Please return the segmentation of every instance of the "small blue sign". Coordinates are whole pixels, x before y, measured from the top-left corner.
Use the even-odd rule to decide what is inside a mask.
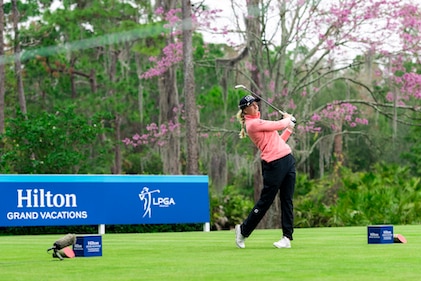
[[[102,237],[99,235],[88,235],[84,236],[76,236],[76,241],[74,245],[73,246],[73,250],[75,254],[76,257],[85,257],[102,256]]]
[[[391,225],[377,225],[373,226],[368,226],[367,231],[368,239],[368,243],[371,244],[386,244],[393,243],[394,241],[393,230],[393,226]]]
[[[167,176],[163,175],[151,176],[117,175],[0,175],[0,226],[33,226],[66,225],[119,224],[155,224],[190,223],[204,223],[210,221],[210,208],[207,176]]]

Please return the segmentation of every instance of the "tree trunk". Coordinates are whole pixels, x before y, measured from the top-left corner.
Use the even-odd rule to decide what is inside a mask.
[[[140,123],[143,123],[143,118],[144,120],[143,113],[144,109],[143,92],[143,87],[141,79],[139,79],[138,92],[138,100],[139,120]],[[137,76],[140,77],[142,73],[140,58],[138,53],[136,51],[135,55],[136,69]]]
[[[187,131],[186,135],[187,139],[187,174],[199,174],[199,168],[198,164],[199,156],[199,149],[197,132],[198,120],[195,95],[195,87],[193,63],[192,40],[192,29],[191,6],[191,0],[182,0],[183,28],[183,48],[184,70],[184,89],[186,104],[186,126]]]
[[[116,134],[114,144],[114,163],[112,167],[112,172],[115,174],[121,174],[122,168],[122,163],[120,147],[121,143],[121,132],[120,134],[121,118],[120,113],[116,110],[112,109],[115,115],[115,124]],[[108,54],[109,64],[107,70],[111,82],[114,86],[117,81],[117,71],[118,51],[114,49],[111,45],[107,52]],[[108,96],[114,98],[116,91],[114,87],[110,87],[108,91]]]
[[[0,62],[0,135],[4,133],[5,127],[5,113],[4,115],[5,109],[5,76],[5,67],[3,62]],[[0,0],[0,58],[4,58],[4,16],[3,7],[4,5],[3,0]]]
[[[160,109],[159,124],[167,124],[170,122],[177,122],[179,113],[179,111],[174,109],[178,107],[178,94],[176,84],[175,70],[174,67],[170,67],[159,79],[159,107]],[[167,145],[163,146],[160,152],[163,165],[163,172],[170,175],[177,174],[181,174],[180,155],[180,137],[179,130],[177,129],[172,132],[168,131],[168,136]]]
[[[179,110],[174,110],[179,108],[179,95],[177,89],[176,73],[174,65],[158,78],[159,80],[158,84],[159,92],[159,123],[167,125],[171,122],[177,123],[179,116]],[[172,132],[168,131],[167,145],[160,148],[160,153],[163,164],[163,172],[166,174],[181,174],[181,167],[180,160],[181,156],[180,147],[180,131],[176,129]],[[176,0],[161,0],[156,2],[156,7],[163,7],[166,12],[176,8],[177,2]],[[174,43],[174,36],[167,37],[167,45]]]
[[[109,64],[107,69],[109,78],[111,84],[115,85],[117,81],[116,72],[117,74],[118,49],[117,51],[114,47],[115,46],[109,46],[108,53]],[[116,91],[114,87],[109,87],[108,90],[108,96],[114,96],[114,95]]]
[[[218,147],[212,147],[210,150],[210,159],[209,176],[212,180],[212,186],[216,192],[217,195],[222,195],[224,189],[227,185],[228,180],[227,153],[227,148],[225,143],[221,143]]]
[[[112,173],[115,174],[120,174],[122,173],[122,169],[121,144],[121,138],[122,140],[121,133],[121,116],[117,115],[115,119],[115,142],[114,149],[115,157],[115,161]]]
[[[343,133],[342,135],[343,127],[343,121],[342,119],[338,119],[333,121],[335,126],[334,131],[334,148],[333,146],[334,152],[334,167],[335,171],[339,171],[339,168],[343,166],[344,162],[343,147]],[[337,106],[336,110],[339,112],[340,108],[337,104]]]
[[[342,126],[336,129],[335,130],[334,143],[334,147],[335,165],[341,167],[342,166],[343,156],[343,135],[341,134],[342,130]]]
[[[77,96],[75,81],[74,71],[69,71],[70,80],[71,88],[71,96],[73,100],[75,100]],[[76,61],[76,58],[75,58],[73,53],[71,54],[72,58],[70,60],[70,69],[74,70],[74,65]]]
[[[24,115],[27,113],[26,103],[23,85],[22,74],[22,70],[20,58],[21,52],[19,36],[19,31],[18,24],[20,16],[17,7],[17,0],[12,1],[13,24],[13,28],[15,36],[14,39],[14,43],[15,65],[15,73],[17,85],[18,99],[19,101],[20,109]]]

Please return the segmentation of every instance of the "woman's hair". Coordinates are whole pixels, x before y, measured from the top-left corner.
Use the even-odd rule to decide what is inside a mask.
[[[247,135],[245,129],[245,119],[243,110],[240,109],[236,115],[237,120],[240,122],[241,126],[241,130],[239,134],[240,138],[245,138]]]

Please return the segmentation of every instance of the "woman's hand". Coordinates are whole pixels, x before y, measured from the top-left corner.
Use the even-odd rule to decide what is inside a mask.
[[[294,118],[291,114],[286,113],[282,116],[285,118],[290,118],[290,122],[288,126],[289,129],[292,130],[294,129],[296,122],[295,116]]]
[[[292,115],[287,113],[284,113],[283,116],[283,118],[292,118]]]

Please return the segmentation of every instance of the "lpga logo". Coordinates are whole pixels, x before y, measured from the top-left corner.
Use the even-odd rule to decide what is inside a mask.
[[[152,190],[150,191],[148,187],[143,187],[142,191],[139,193],[139,197],[140,201],[143,201],[143,206],[144,212],[143,217],[147,217],[147,214],[150,219],[152,215],[152,206],[163,207],[168,207],[175,204],[174,198],[170,197],[156,197],[152,195],[156,193],[160,193],[160,189]]]

